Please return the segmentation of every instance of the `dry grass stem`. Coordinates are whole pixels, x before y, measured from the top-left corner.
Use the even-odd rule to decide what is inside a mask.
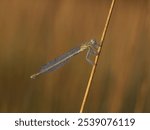
[[[104,39],[105,39],[106,31],[107,31],[110,20],[114,6],[115,2],[115,0],[112,0],[112,1],[109,11],[106,21],[103,31],[100,41],[100,45],[98,49],[98,54],[95,58],[94,63],[95,63],[92,68],[88,82],[85,93],[83,99],[80,109],[80,113],[84,113],[83,112],[85,105],[89,92],[90,88],[91,88],[92,80],[93,80],[97,65],[99,57],[100,56],[103,45]]]

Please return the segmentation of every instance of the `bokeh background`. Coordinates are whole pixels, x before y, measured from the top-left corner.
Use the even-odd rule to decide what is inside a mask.
[[[30,79],[30,76],[39,70],[40,66],[62,54],[74,47],[78,46],[84,42],[94,38],[99,42],[110,6],[112,0],[0,0],[0,112],[79,112],[85,90],[92,66],[87,63],[85,59],[85,52],[72,58],[66,65],[55,71],[42,75],[34,80]],[[150,0],[116,0],[116,2],[111,19],[104,43],[103,49],[100,57],[93,82],[85,107],[84,112],[150,112],[150,28]]]

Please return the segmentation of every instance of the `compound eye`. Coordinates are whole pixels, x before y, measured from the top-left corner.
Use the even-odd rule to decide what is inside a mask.
[[[96,44],[96,40],[92,39],[91,38],[91,43],[94,44]]]

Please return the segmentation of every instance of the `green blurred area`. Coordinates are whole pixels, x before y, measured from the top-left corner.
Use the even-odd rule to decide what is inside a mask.
[[[72,58],[66,65],[55,71],[45,74],[34,80],[30,79],[31,75],[39,70],[40,66],[57,57],[74,47],[78,46],[84,42],[94,38],[99,42],[110,6],[112,0],[88,0],[84,1],[74,0],[61,0],[57,1],[51,0],[32,0],[28,1],[22,0],[0,0],[0,112],[79,112],[80,107],[92,66],[87,63],[85,59],[85,52]],[[150,1],[148,0],[116,0],[116,2],[104,43],[103,49],[100,57],[91,89],[86,103],[84,112],[150,112],[150,57]]]

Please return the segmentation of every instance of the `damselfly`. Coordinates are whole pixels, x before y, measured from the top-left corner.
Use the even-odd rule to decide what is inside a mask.
[[[91,41],[85,43],[79,47],[74,48],[66,53],[55,59],[42,66],[39,72],[29,77],[34,79],[37,76],[41,74],[46,72],[50,72],[64,65],[66,62],[67,61],[72,57],[77,54],[78,54],[83,51],[87,49],[88,49],[86,56],[86,60],[91,64],[93,65],[94,63],[89,59],[91,58],[89,58],[91,54],[96,55],[97,55],[97,50],[99,46],[96,41],[92,39],[93,40],[89,40]]]

